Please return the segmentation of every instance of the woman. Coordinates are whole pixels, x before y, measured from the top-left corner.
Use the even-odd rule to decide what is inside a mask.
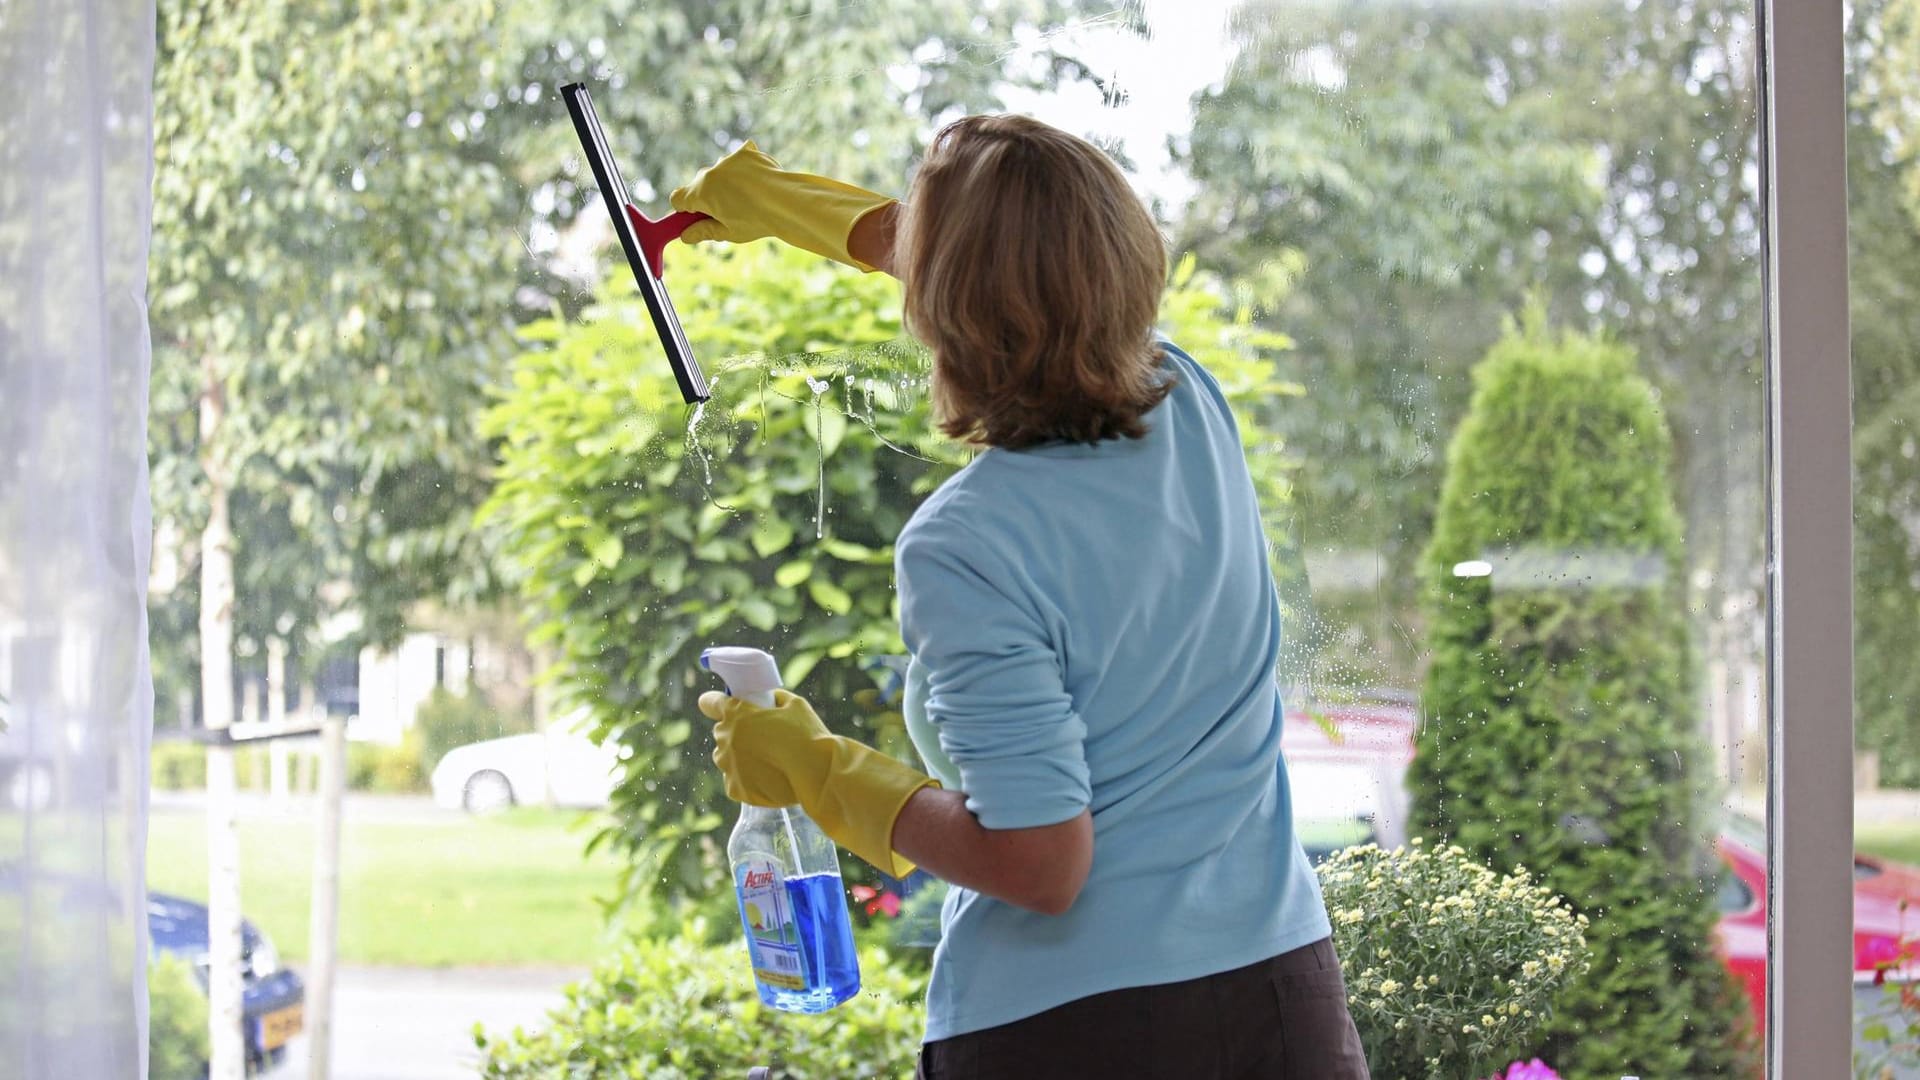
[[[1367,1076],[1316,881],[1296,836],[1280,743],[1283,711],[1273,676],[1282,634],[1258,508],[1234,420],[1214,379],[1153,328],[1167,267],[1163,238],[1116,166],[1091,144],[1024,116],[968,117],[938,133],[904,204],[822,177],[785,171],[750,143],[673,194],[674,208],[711,214],[683,238],[742,242],[771,235],[866,270],[887,270],[903,280],[908,327],[932,349],[932,399],[942,431],[983,451],[919,507],[895,546],[903,638],[911,655],[906,706],[910,731],[933,777],[825,729],[806,700],[783,692],[768,710],[714,692],[703,697],[730,797],[763,805],[801,804],[839,843],[898,877],[917,864],[952,884],[928,992],[921,1077],[1243,1077],[1336,1080]]]

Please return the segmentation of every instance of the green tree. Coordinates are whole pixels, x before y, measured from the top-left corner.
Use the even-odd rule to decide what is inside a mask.
[[[346,0],[257,0],[244,6],[171,0],[160,11],[156,98],[155,232],[152,251],[154,497],[157,519],[196,559],[200,696],[204,726],[223,730],[233,722],[235,644],[264,654],[273,638],[298,640],[324,615],[324,587],[342,574],[382,474],[402,463],[458,453],[458,418],[478,400],[489,356],[504,352],[511,299],[498,285],[520,250],[496,225],[514,209],[511,189],[498,165],[469,154],[466,117],[483,104],[471,82],[433,77],[454,58],[484,52],[492,5],[389,0],[371,8]],[[239,1073],[239,857],[231,806],[232,752],[217,743],[208,752],[212,1067],[216,1080]],[[236,626],[260,637],[236,641]]]
[[[1759,587],[1760,311],[1751,10],[1737,3],[1538,6],[1341,2],[1322,8],[1249,0],[1234,15],[1241,51],[1228,79],[1199,98],[1185,159],[1202,188],[1181,235],[1221,268],[1240,274],[1291,251],[1303,256],[1308,270],[1291,302],[1271,315],[1300,341],[1292,371],[1310,393],[1276,420],[1302,458],[1301,520],[1312,548],[1380,550],[1390,578],[1410,575],[1429,534],[1443,442],[1467,403],[1468,371],[1495,339],[1501,313],[1537,296],[1566,324],[1608,330],[1638,349],[1676,414],[1677,464],[1694,568],[1707,571],[1713,595],[1751,595]],[[1360,637],[1331,658],[1340,679],[1381,680],[1417,669],[1418,612],[1409,589],[1397,598],[1370,593],[1321,614]]]
[[[1540,1055],[1569,1077],[1756,1075],[1745,1005],[1713,948],[1718,872],[1713,853],[1710,788],[1693,711],[1696,674],[1686,615],[1682,527],[1670,491],[1671,446],[1665,413],[1629,348],[1602,338],[1552,332],[1536,307],[1495,346],[1474,373],[1474,397],[1450,447],[1433,539],[1423,559],[1432,658],[1411,778],[1416,822],[1428,834],[1505,870],[1524,865],[1591,918],[1592,972],[1563,994]]]
[[[1085,71],[1041,44],[1015,72],[1004,46],[1032,24],[1068,17],[1072,4],[1029,0],[980,12],[960,2],[799,10],[784,2],[596,4],[324,0],[316,5],[254,0],[211,17],[193,0],[169,0],[162,22],[155,329],[168,354],[156,362],[154,457],[156,503],[191,579],[201,560],[215,501],[224,503],[233,564],[233,639],[244,665],[278,635],[300,645],[331,606],[351,608],[373,643],[396,640],[415,601],[484,605],[499,596],[494,554],[470,528],[472,509],[485,499],[491,450],[474,425],[482,389],[503,379],[510,326],[586,296],[557,270],[563,245],[605,232],[604,212],[556,90],[564,81],[589,81],[635,197],[648,205],[743,138],[757,136],[794,162],[896,188],[935,117],[993,108],[1008,85],[1044,85]],[[156,652],[162,690],[189,697],[200,651],[191,637],[173,637]],[[201,601],[196,580],[160,594],[160,623],[190,623]],[[212,438],[198,430],[205,404],[222,404]]]
[[[1857,745],[1879,753],[1885,782],[1920,788],[1920,729],[1912,720],[1920,711],[1920,671],[1913,663],[1913,627],[1920,622],[1920,147],[1911,137],[1920,126],[1920,76],[1900,60],[1920,54],[1920,7],[1903,0],[1874,0],[1853,6],[1850,24],[1848,169],[1855,482],[1855,707]]]
[[[616,739],[630,751],[614,801],[615,820],[597,842],[619,844],[633,866],[627,889],[700,894],[725,877],[714,863],[731,809],[709,764],[693,700],[714,682],[697,667],[701,648],[716,643],[766,647],[783,661],[786,682],[812,697],[832,726],[866,740],[898,744],[900,717],[873,704],[873,658],[900,654],[891,546],[915,505],[965,458],[931,432],[924,399],[925,359],[901,334],[899,289],[889,278],[857,275],[792,249],[761,245],[722,251],[674,251],[669,273],[694,346],[713,372],[714,400],[691,412],[681,405],[635,293],[619,273],[581,320],[550,320],[528,326],[511,390],[487,416],[487,429],[504,443],[496,490],[482,517],[500,533],[542,624],[535,636],[558,649],[566,692],[591,709],[601,737]],[[1237,316],[1228,292],[1187,264],[1167,301],[1168,330],[1214,370],[1240,406],[1291,390],[1273,374],[1273,356],[1287,341]],[[1244,431],[1270,511],[1284,512],[1287,466],[1270,433],[1249,422]]]

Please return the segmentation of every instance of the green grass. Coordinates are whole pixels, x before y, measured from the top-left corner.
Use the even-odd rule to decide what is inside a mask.
[[[1856,846],[1860,852],[1920,867],[1920,820],[1914,821],[1865,824],[1856,827]]]
[[[618,866],[608,857],[582,858],[587,831],[576,826],[579,815],[526,809],[486,819],[450,818],[445,822],[346,823],[342,833],[339,932],[339,955],[342,963],[431,967],[469,965],[585,965],[603,952],[603,919],[596,899],[611,895]],[[315,829],[307,822],[249,821],[241,824],[242,909],[288,960],[304,960],[307,950]],[[199,814],[155,814],[150,823],[147,878],[151,889],[204,901],[206,872],[205,824]]]

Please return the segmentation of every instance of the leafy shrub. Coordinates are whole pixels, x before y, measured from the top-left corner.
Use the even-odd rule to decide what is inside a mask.
[[[205,747],[200,743],[175,741],[155,741],[151,748],[150,759],[150,784],[153,790],[196,790],[205,788],[206,772]]]
[[[813,700],[830,727],[876,743],[898,718],[854,699],[876,683],[861,658],[901,652],[893,593],[892,543],[918,500],[964,462],[965,454],[933,435],[924,401],[926,356],[901,338],[899,288],[887,278],[860,275],[781,245],[673,252],[674,296],[695,351],[706,362],[715,397],[698,410],[682,406],[643,306],[622,272],[578,321],[547,320],[526,326],[509,393],[486,415],[485,429],[502,444],[496,492],[481,513],[482,526],[494,531],[541,623],[533,637],[558,649],[565,703],[587,705],[600,738],[629,748],[610,826],[595,840],[621,848],[631,867],[627,895],[659,885],[669,896],[727,880],[719,856],[732,813],[708,757],[694,698],[715,683],[696,663],[702,647],[721,642],[768,648],[783,661],[785,682]],[[1276,378],[1273,356],[1286,339],[1258,329],[1190,261],[1181,268],[1166,306],[1168,333],[1211,368],[1235,403],[1251,405],[1297,390]],[[1247,415],[1242,436],[1259,450],[1255,476],[1269,509],[1284,508],[1287,476],[1272,435]]]
[[[348,744],[347,787],[353,790],[395,794],[419,793],[429,790],[428,771],[422,764],[422,739],[418,729],[407,731],[401,743],[393,745],[365,742],[354,742]]]
[[[204,790],[206,779],[206,745],[198,742],[174,740],[155,741],[150,748],[150,787],[155,790]],[[266,747],[241,745],[234,748],[234,764],[236,784],[241,789],[265,788],[269,773]]]
[[[147,973],[149,1004],[149,1080],[198,1080],[206,1076],[210,1055],[209,1009],[206,997],[190,964],[170,954],[156,951],[150,957]]]
[[[667,938],[636,939],[597,966],[588,978],[567,988],[565,1004],[553,1011],[546,1029],[493,1035],[476,1025],[475,1040],[484,1055],[482,1075],[487,1080],[544,1080],[561,1077],[646,1077],[650,1080],[706,1080],[717,1077],[745,1077],[752,1066],[771,1065],[774,1076],[799,1080],[910,1076],[923,1029],[919,1006],[923,982],[895,970],[883,951],[866,951],[861,955],[862,991],[826,1016],[797,1016],[766,1008],[758,999],[737,925],[729,942],[704,945],[710,929],[696,923]]]
[[[1448,1080],[1487,1076],[1529,1049],[1561,988],[1584,973],[1588,962],[1582,927],[1587,923],[1522,868],[1503,876],[1468,858],[1461,847],[1427,850],[1417,838],[1412,847],[1385,851],[1374,845],[1343,849],[1317,868],[1347,980],[1352,1014],[1374,1073],[1384,1077]]]
[[[1411,780],[1416,828],[1499,868],[1527,867],[1592,920],[1593,973],[1567,989],[1538,1049],[1542,1057],[1572,1077],[1755,1075],[1757,1067],[1747,1007],[1715,950],[1717,863],[1698,723],[1679,522],[1670,490],[1670,435],[1654,389],[1636,373],[1632,351],[1604,340],[1551,332],[1537,310],[1510,329],[1475,372],[1474,399],[1452,442],[1432,542],[1424,558],[1431,658]]]
[[[531,716],[501,712],[481,693],[455,694],[436,686],[416,712],[413,730],[419,733],[420,744],[419,767],[428,776],[446,752],[458,746],[534,730]]]
[[[1920,1069],[1920,982],[1910,981],[1911,973],[1920,962],[1920,935],[1902,937],[1897,944],[1883,945],[1884,952],[1872,959],[1877,1000],[1871,1007],[1856,1007],[1858,1035],[1853,1056],[1853,1073],[1856,1080],[1894,1080]],[[1903,901],[1901,910],[1904,917],[1907,908]]]

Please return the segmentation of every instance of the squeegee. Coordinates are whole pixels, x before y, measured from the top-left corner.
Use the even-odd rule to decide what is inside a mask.
[[[680,212],[656,220],[647,218],[633,206],[584,83],[564,85],[561,92],[621,244],[685,403],[694,404],[709,399],[708,384],[689,344],[664,282],[663,248],[705,214]]]

